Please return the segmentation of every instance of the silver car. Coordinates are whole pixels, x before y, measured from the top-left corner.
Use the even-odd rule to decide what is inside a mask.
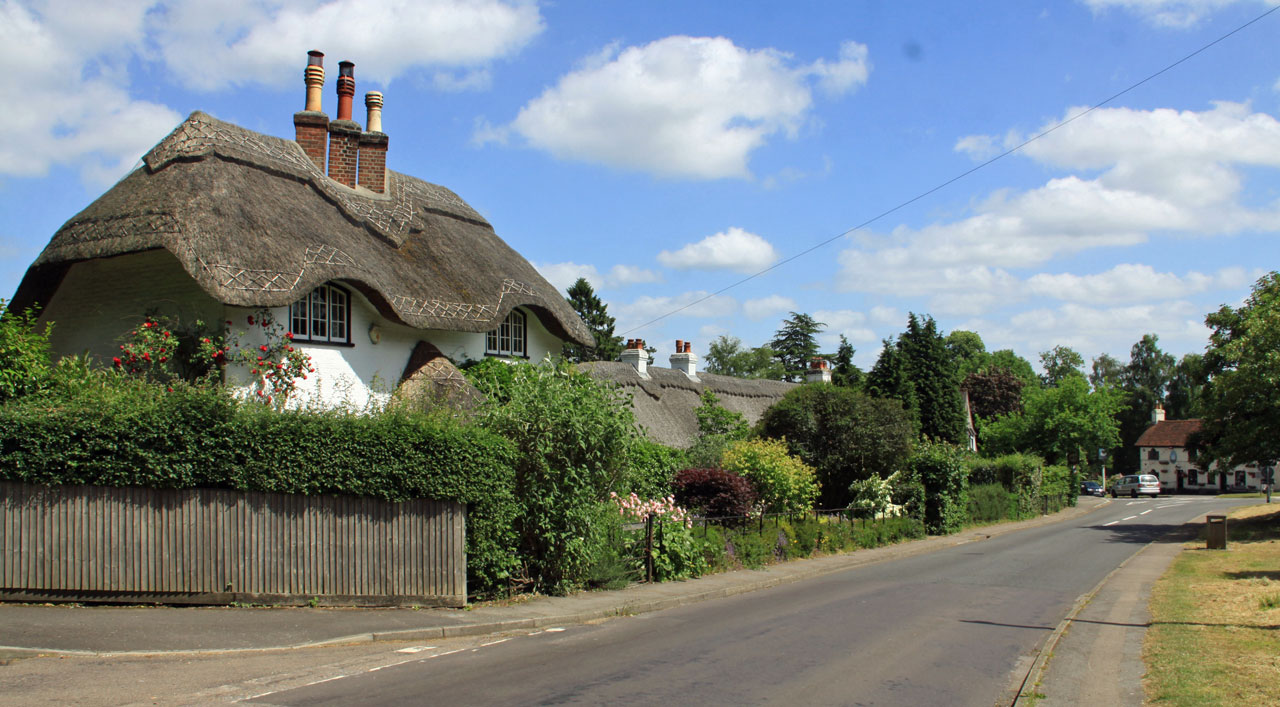
[[[1136,498],[1140,495],[1158,496],[1161,490],[1160,482],[1155,475],[1147,474],[1140,475],[1128,475],[1123,477],[1111,486],[1110,493],[1114,499],[1123,494]]]

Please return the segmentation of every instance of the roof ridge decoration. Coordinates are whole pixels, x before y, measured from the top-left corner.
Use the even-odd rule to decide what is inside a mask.
[[[446,188],[388,170],[389,195],[363,194],[333,181],[308,158],[300,145],[294,141],[262,134],[215,118],[201,111],[194,111],[190,116],[144,156],[142,160],[153,173],[162,170],[174,161],[195,159],[214,155],[260,167],[289,173],[310,185],[354,220],[363,223],[397,248],[403,244],[406,235],[414,228],[415,216],[413,204],[418,200],[444,215],[488,226],[488,222],[455,194]]]

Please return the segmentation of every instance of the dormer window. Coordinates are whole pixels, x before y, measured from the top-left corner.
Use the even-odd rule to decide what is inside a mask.
[[[296,341],[350,344],[350,296],[348,291],[336,285],[326,284],[313,289],[307,296],[290,306],[290,329]]]
[[[486,333],[486,355],[518,357],[528,357],[526,315],[518,310],[512,310],[499,327]]]

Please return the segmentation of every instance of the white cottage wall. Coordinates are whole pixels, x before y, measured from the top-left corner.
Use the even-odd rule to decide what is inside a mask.
[[[223,319],[223,306],[201,290],[173,255],[163,249],[81,262],[72,265],[54,295],[41,311],[40,322],[54,322],[49,342],[56,356],[89,353],[102,365],[110,365],[112,357],[118,355],[122,337],[142,322],[145,314],[152,311],[163,316],[175,317],[186,326],[200,319],[216,329]]]

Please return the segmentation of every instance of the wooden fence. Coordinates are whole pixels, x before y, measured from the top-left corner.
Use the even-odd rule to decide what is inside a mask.
[[[172,603],[263,603],[462,606],[466,599],[464,507],[459,503],[424,500],[390,503],[367,498],[251,493],[220,489],[183,490],[78,486],[40,486],[0,482],[0,600],[149,601]]]

